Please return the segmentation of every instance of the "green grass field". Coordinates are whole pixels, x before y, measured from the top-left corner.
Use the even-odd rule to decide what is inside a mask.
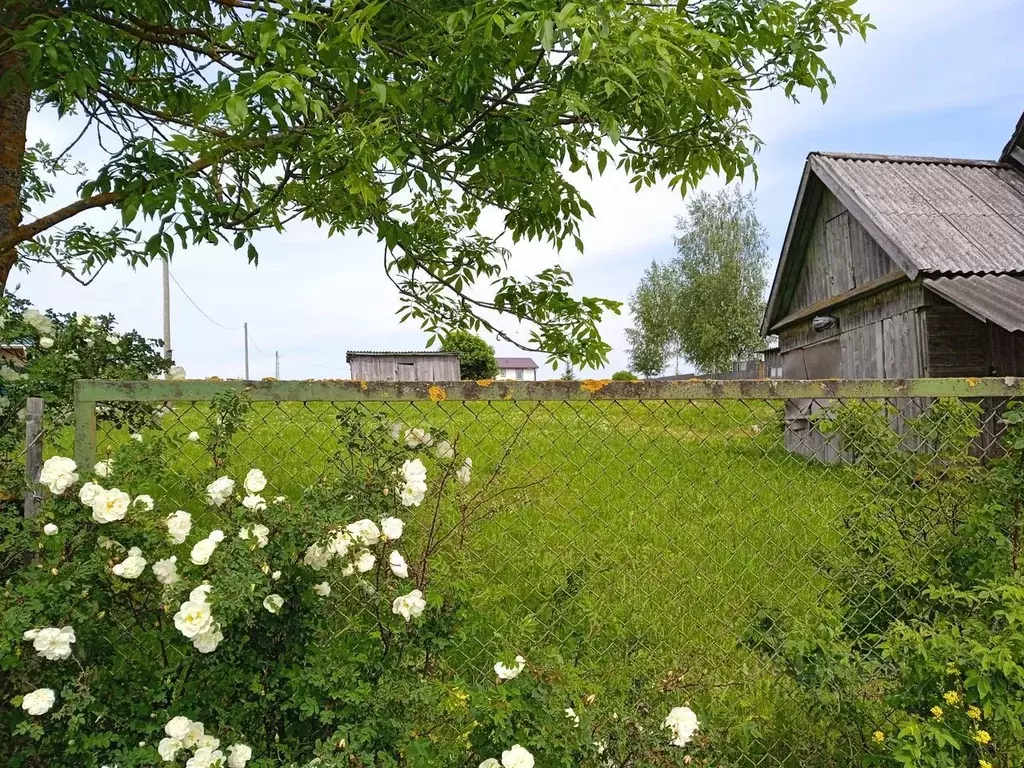
[[[486,672],[497,654],[555,640],[567,658],[596,669],[681,669],[710,688],[739,686],[740,699],[753,695],[763,663],[738,646],[738,639],[760,606],[770,606],[797,616],[821,599],[827,583],[820,569],[821,555],[840,546],[840,519],[859,483],[851,470],[812,463],[784,450],[776,403],[758,403],[544,402],[254,405],[249,428],[236,436],[226,470],[239,477],[252,465],[266,471],[275,492],[294,498],[325,472],[337,455],[337,415],[343,408],[383,409],[391,419],[457,440],[460,453],[474,458],[474,487],[506,491],[492,516],[474,527],[466,543],[469,567],[480,579],[482,601],[494,622],[464,654],[468,665]],[[210,410],[200,404],[179,404],[162,428],[181,433],[206,429]],[[211,471],[201,444],[184,444],[175,470],[183,477]],[[426,505],[407,514],[410,550],[430,513]],[[99,450],[126,437],[122,434],[103,434]],[[175,499],[194,513],[202,510],[198,499]]]

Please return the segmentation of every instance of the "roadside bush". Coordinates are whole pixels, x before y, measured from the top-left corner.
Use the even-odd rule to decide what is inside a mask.
[[[630,371],[626,370],[622,370],[614,373],[612,376],[612,381],[637,381],[638,377]]]
[[[763,611],[744,638],[794,684],[786,692],[817,724],[816,762],[825,766],[857,752],[865,765],[982,768],[1020,765],[1024,757],[1024,582],[1020,570],[1020,532],[1024,482],[1024,408],[1016,403],[1004,414],[1006,455],[985,470],[970,451],[978,430],[978,407],[958,400],[938,400],[899,430],[892,429],[898,415],[891,406],[838,406],[825,417],[867,480],[870,493],[846,518],[847,553],[826,565],[835,585],[812,616],[787,623],[779,611]]]
[[[455,557],[437,558],[441,550],[459,552],[460,530],[493,511],[476,491],[483,482],[454,439],[386,421],[382,415],[346,411],[340,419],[339,459],[327,476],[298,498],[284,498],[257,467],[236,478],[222,473],[225,445],[247,419],[247,403],[234,395],[217,398],[206,428],[189,435],[145,429],[94,467],[78,467],[68,458],[50,457],[41,479],[49,491],[40,517],[19,523],[10,550],[23,553],[0,601],[0,694],[6,764],[14,766],[184,766],[188,768],[408,766],[666,766],[690,763],[707,745],[696,716],[663,681],[631,691],[635,703],[619,717],[556,648],[509,648],[486,678],[465,673],[453,659],[472,648],[474,630],[489,620],[474,604],[477,586]],[[167,466],[186,440],[206,444],[210,458],[201,478],[172,477]],[[163,488],[184,483],[192,502],[179,509],[164,500]]]

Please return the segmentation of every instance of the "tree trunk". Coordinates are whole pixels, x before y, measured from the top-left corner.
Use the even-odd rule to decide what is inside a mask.
[[[23,65],[23,55],[9,50],[10,38],[6,30],[10,30],[23,23],[31,9],[25,4],[16,1],[12,3],[4,3],[4,9],[0,11],[0,239],[17,229],[22,219],[21,195],[27,135],[27,123],[31,100],[31,87]],[[17,260],[16,246],[0,253],[0,291],[5,289],[10,274]]]

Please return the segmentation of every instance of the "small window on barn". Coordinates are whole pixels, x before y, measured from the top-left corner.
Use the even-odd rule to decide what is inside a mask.
[[[521,381],[524,377],[524,373],[523,369],[516,369],[516,379]]]

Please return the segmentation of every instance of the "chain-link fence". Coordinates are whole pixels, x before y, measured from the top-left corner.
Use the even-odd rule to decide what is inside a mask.
[[[626,383],[582,382],[419,384],[368,384],[356,382],[80,382],[76,397],[75,453],[80,466],[90,466],[137,432],[174,436],[179,441],[171,479],[162,490],[171,506],[195,509],[186,489],[223,472],[240,477],[253,466],[265,471],[274,492],[298,499],[347,459],[342,427],[354,414],[369,415],[449,441],[473,463],[472,504],[483,511],[463,533],[458,552],[480,583],[479,602],[494,620],[459,651],[466,671],[488,675],[497,653],[540,643],[557,645],[565,659],[599,680],[607,673],[673,681],[705,711],[730,712],[748,729],[750,764],[824,764],[826,751],[806,712],[809,647],[799,646],[797,627],[813,627],[824,610],[842,618],[830,631],[869,649],[915,598],[913,582],[904,572],[934,569],[936,554],[927,544],[935,528],[954,525],[999,453],[1008,402],[1024,394],[1024,381],[987,379],[898,382],[706,382]],[[213,396],[231,390],[253,401],[241,427],[219,449],[219,466],[213,467],[206,436],[214,432]],[[428,504],[407,510],[409,531],[427,527],[434,509]],[[846,748],[851,761],[864,750],[852,742]],[[866,546],[885,528],[889,542]],[[103,416],[116,410],[123,418],[109,422]]]

